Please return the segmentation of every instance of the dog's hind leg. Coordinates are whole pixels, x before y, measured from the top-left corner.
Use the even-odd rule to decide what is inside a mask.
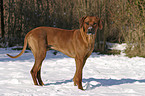
[[[34,85],[38,85],[37,78],[37,73],[39,70],[38,71],[38,66],[35,65],[39,64],[35,62],[37,62],[36,59],[33,67],[30,72],[34,83]]]
[[[35,37],[32,37],[28,39],[28,43],[31,50],[33,54],[35,59],[35,63],[34,63],[33,67],[30,72],[31,73],[34,84],[35,85],[44,85],[42,81],[41,77],[40,73],[41,75],[41,67],[42,63],[46,56],[46,43],[45,39],[41,38],[37,39],[39,38],[36,39]]]
[[[42,81],[40,72],[41,74],[41,67],[42,63],[45,58],[46,54],[46,49],[45,51],[41,52],[43,51],[39,52],[36,56],[35,54],[35,62],[33,67],[31,71],[31,74],[35,85],[38,85],[39,82],[39,85],[44,85],[44,84]],[[37,81],[38,79],[38,83]],[[42,47],[42,46],[41,45],[41,47]]]
[[[40,69],[37,73],[37,77],[39,84],[39,85],[43,86],[44,84],[41,78],[41,67]]]

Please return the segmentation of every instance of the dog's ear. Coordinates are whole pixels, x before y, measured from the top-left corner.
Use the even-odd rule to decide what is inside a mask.
[[[88,17],[86,16],[84,17],[83,17],[79,19],[80,27],[81,28],[83,26],[84,20]]]
[[[102,30],[103,26],[102,24],[102,20],[100,18],[98,24],[100,30]]]
[[[97,16],[96,15],[96,19],[99,19],[98,22],[99,29],[102,30],[103,26],[102,24],[102,20]]]

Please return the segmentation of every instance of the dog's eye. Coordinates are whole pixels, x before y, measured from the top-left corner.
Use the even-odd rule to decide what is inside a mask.
[[[98,23],[93,23],[93,25],[96,25]]]
[[[88,25],[89,25],[89,22],[84,22]]]

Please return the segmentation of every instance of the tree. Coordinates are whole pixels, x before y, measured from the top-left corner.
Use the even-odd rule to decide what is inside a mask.
[[[1,14],[1,31],[2,35],[1,33],[3,39],[5,34],[4,25],[4,11],[3,4],[3,0],[0,0],[0,4],[1,10],[0,8]]]

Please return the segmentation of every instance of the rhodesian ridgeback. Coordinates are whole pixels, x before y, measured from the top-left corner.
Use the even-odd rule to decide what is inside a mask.
[[[44,84],[41,78],[41,67],[42,63],[46,56],[46,50],[47,52],[50,48],[56,50],[57,50],[69,56],[70,57],[75,58],[76,66],[76,71],[73,79],[75,87],[77,85],[79,89],[83,90],[82,83],[82,71],[84,66],[87,59],[91,54],[94,48],[95,39],[98,27],[100,29],[102,29],[102,23],[100,18],[93,16],[85,16],[80,19],[80,29],[72,30],[68,30],[50,27],[38,27],[34,29],[27,33],[24,40],[24,46],[21,52],[16,56],[12,56],[8,54],[7,55],[12,58],[16,58],[22,55],[26,49],[28,43],[29,46],[34,56],[35,60],[34,66],[33,67],[31,71],[30,71],[35,85],[44,85]]]

